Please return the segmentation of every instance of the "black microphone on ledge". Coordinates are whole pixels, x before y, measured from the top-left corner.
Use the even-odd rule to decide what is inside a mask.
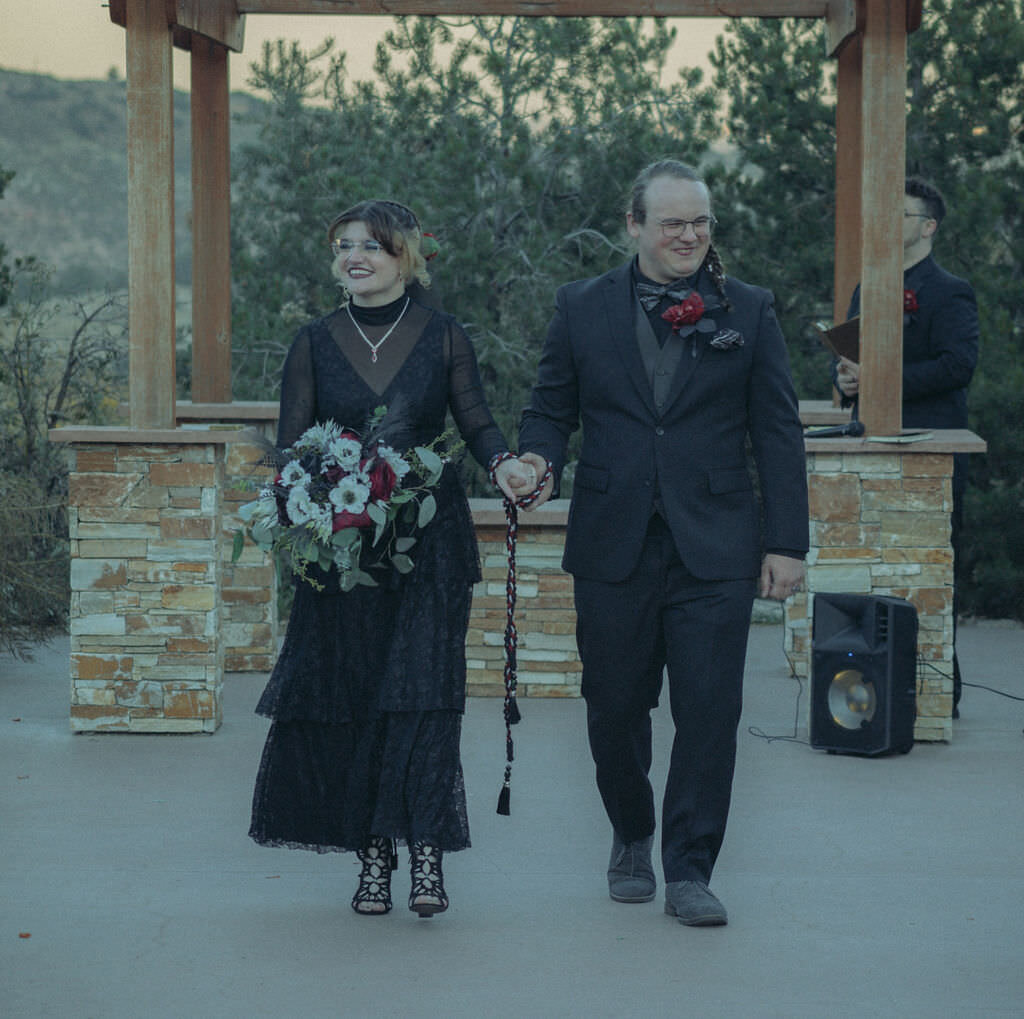
[[[864,424],[858,420],[853,420],[841,426],[829,426],[804,431],[804,438],[835,437],[842,436],[857,437],[862,436],[866,430]]]

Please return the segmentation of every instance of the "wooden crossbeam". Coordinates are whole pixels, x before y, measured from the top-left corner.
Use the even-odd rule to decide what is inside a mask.
[[[244,15],[240,14],[235,0],[165,0],[164,7],[168,27],[172,29],[174,45],[184,49],[191,49],[193,34],[218,43],[236,52],[241,52],[244,44]],[[125,28],[126,6],[127,0],[110,0],[109,7],[111,21]]]
[[[240,14],[339,14],[389,16],[408,15],[504,15],[580,17],[589,16],[684,17],[787,17],[824,18],[828,14],[829,0],[236,0]]]

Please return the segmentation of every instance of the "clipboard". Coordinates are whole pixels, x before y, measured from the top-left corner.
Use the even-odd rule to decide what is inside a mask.
[[[837,357],[842,357],[859,364],[859,315],[844,322],[832,327],[821,321],[815,323],[818,330],[823,344]]]

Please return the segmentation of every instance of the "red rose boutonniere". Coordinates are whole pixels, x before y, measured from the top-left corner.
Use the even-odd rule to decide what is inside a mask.
[[[682,327],[687,326],[695,327],[704,314],[705,308],[704,302],[699,293],[693,290],[681,303],[672,306],[662,313],[662,318],[671,323],[674,332],[680,332],[684,336],[693,330],[691,328],[682,333]]]
[[[905,287],[903,294],[904,325],[907,325],[912,319],[912,315],[919,310],[919,306],[915,291]]]

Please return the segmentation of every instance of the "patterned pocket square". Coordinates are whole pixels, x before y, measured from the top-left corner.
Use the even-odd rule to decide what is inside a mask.
[[[744,345],[744,340],[741,334],[735,330],[731,329],[723,329],[716,333],[709,342],[711,347],[720,350],[729,350],[736,349]]]

